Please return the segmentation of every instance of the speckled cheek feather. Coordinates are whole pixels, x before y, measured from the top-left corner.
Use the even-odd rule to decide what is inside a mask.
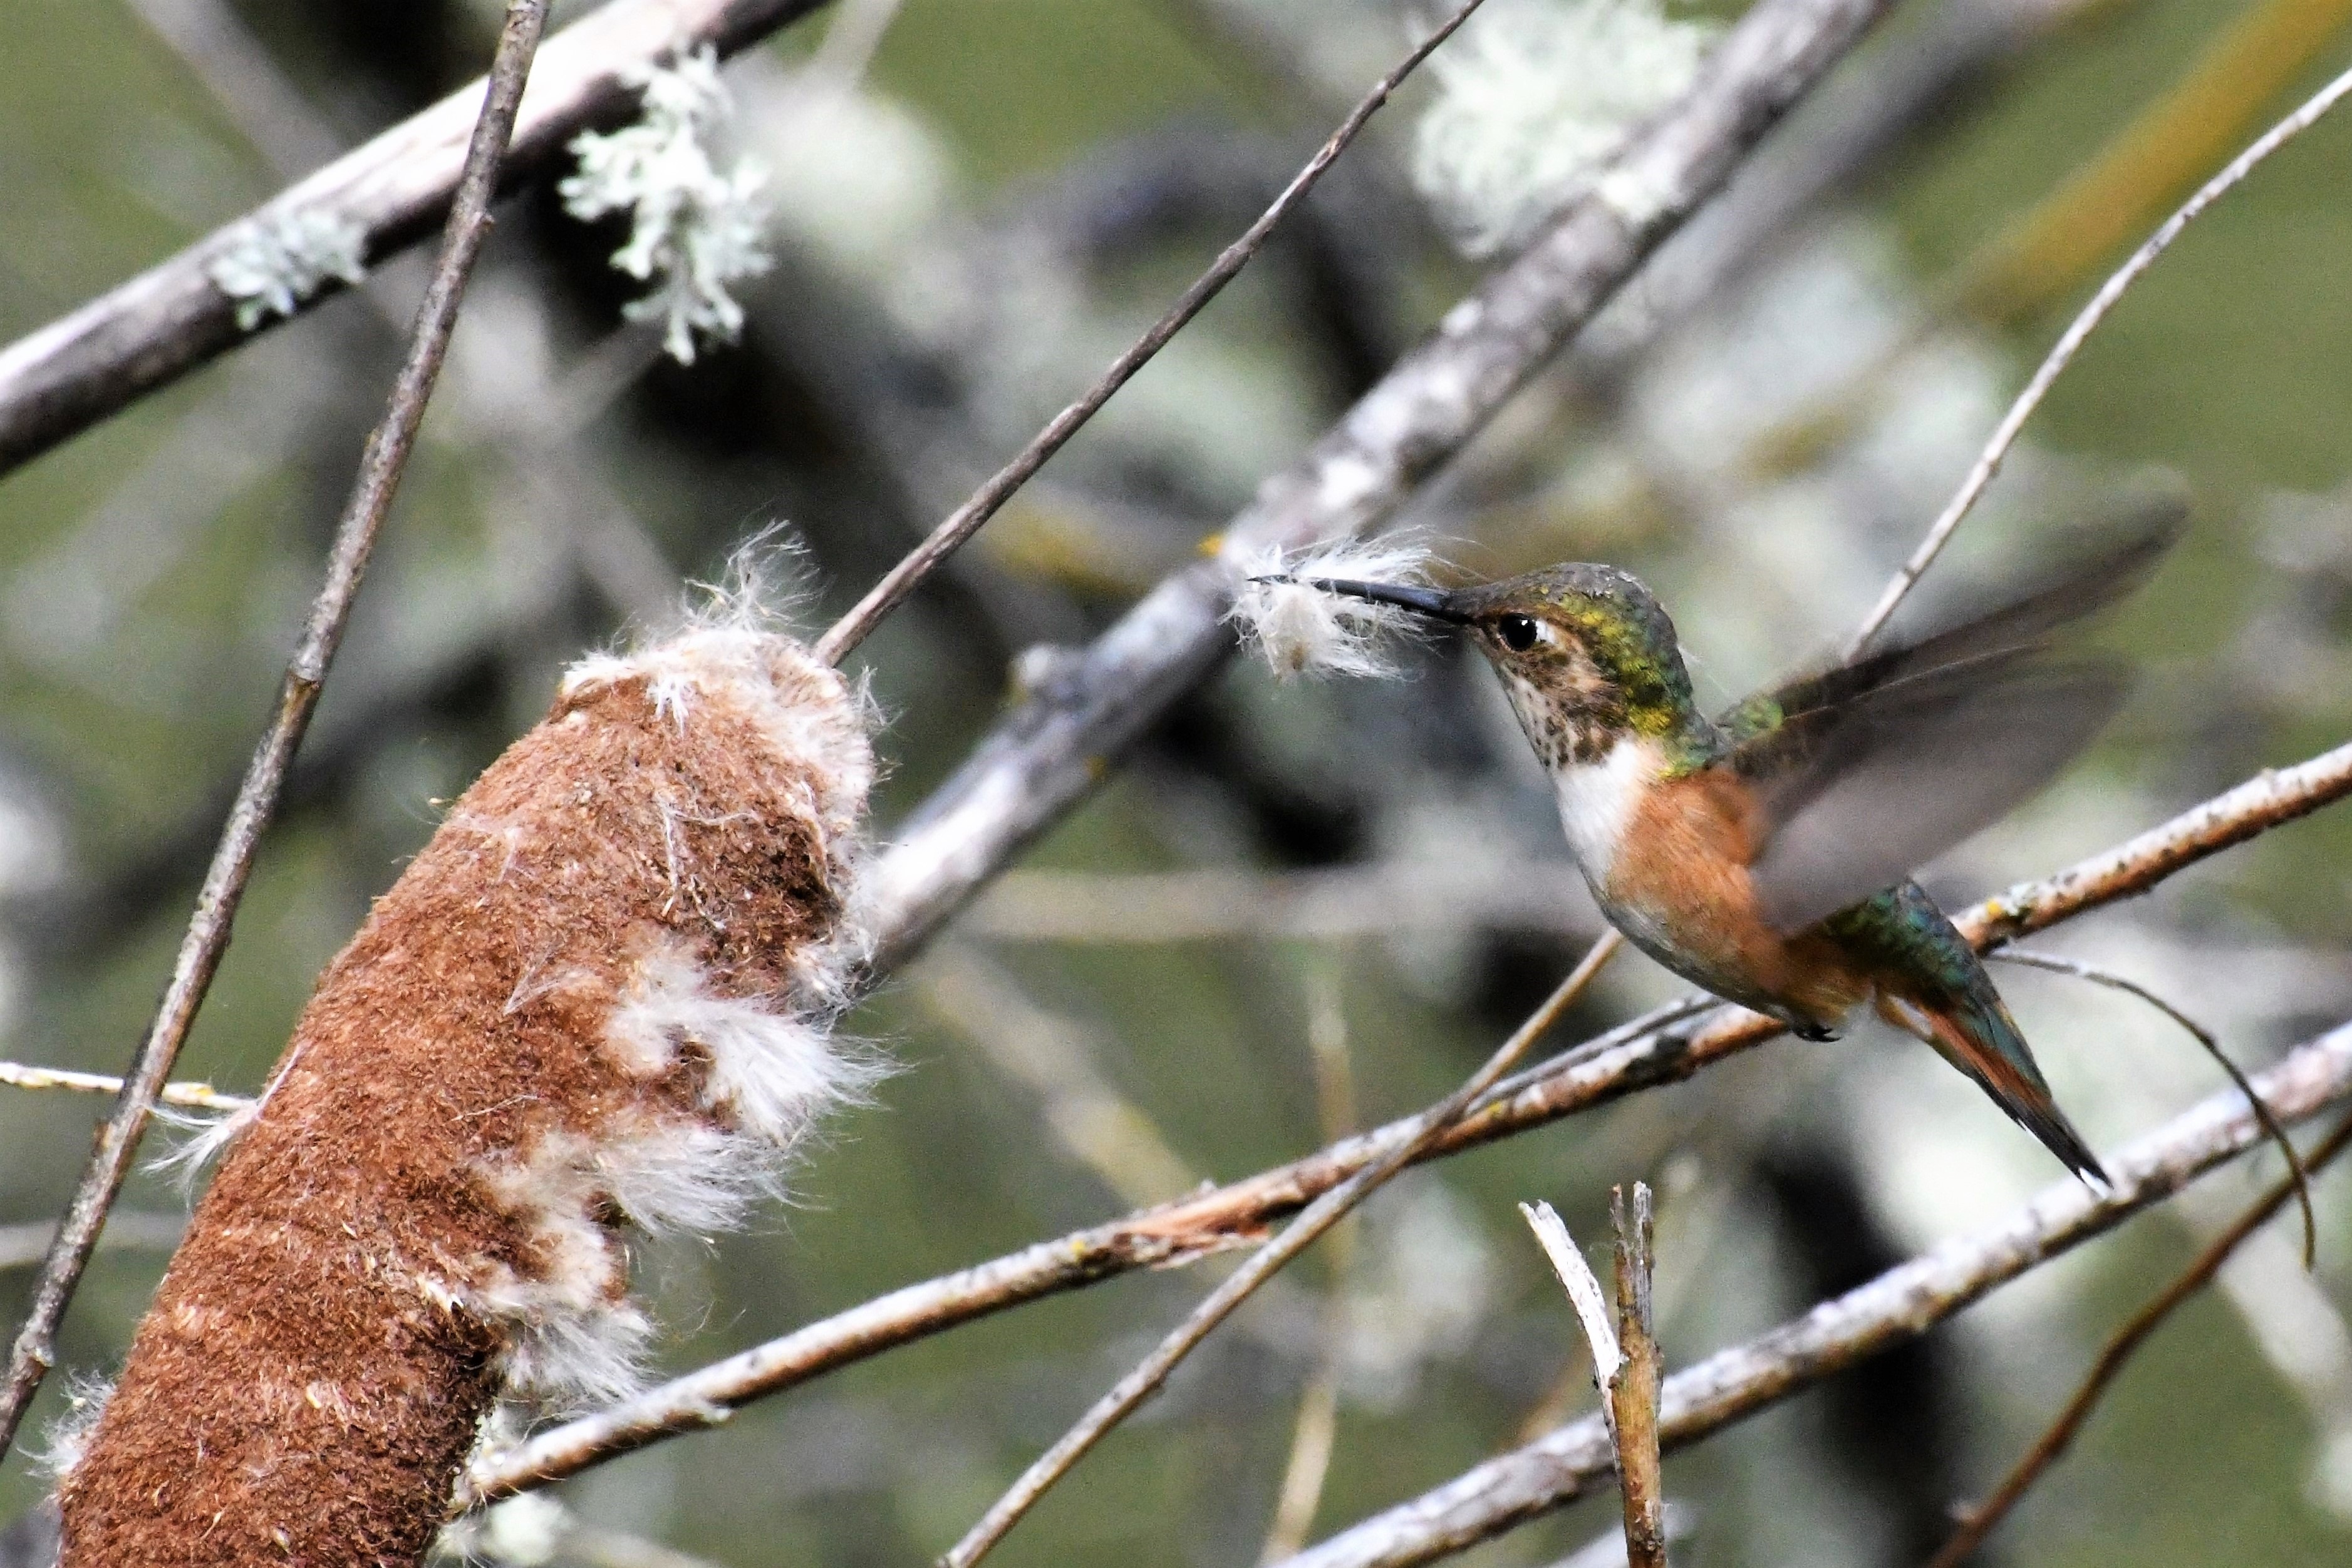
[[[826,1107],[859,1092],[873,1070],[827,1034],[861,947],[849,901],[872,758],[860,695],[788,640],[741,625],[703,626],[630,657],[596,657],[573,668],[551,713],[478,779],[323,977],[257,1113],[236,1133],[96,1426],[63,1456],[64,1568],[299,1562],[312,1568],[418,1561],[441,1521],[456,1470],[502,1396],[564,1409],[630,1388],[651,1326],[629,1299],[624,1230],[719,1229],[779,1182],[784,1156]]]

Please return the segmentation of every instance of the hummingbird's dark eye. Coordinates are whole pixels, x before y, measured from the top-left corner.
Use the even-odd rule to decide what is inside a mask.
[[[1534,646],[1538,638],[1538,628],[1534,619],[1525,614],[1510,613],[1500,617],[1496,623],[1497,635],[1507,649],[1517,653],[1526,653]]]

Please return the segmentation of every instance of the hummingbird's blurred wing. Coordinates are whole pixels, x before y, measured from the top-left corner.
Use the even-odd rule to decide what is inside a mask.
[[[1927,624],[1856,658],[1795,679],[1750,698],[1723,716],[1719,723],[1736,742],[1757,737],[1795,717],[1953,665],[2045,646],[2056,632],[2114,603],[2141,584],[2179,537],[2186,511],[2178,498],[2147,501],[2117,526],[2097,551],[2048,568],[2021,592],[1988,607],[1981,602],[1948,608]]]
[[[1798,931],[1902,882],[1921,865],[1989,825],[2053,778],[2119,706],[2127,686],[2121,666],[2088,661],[2053,663],[2025,650],[1914,674],[1896,683],[1803,712],[1736,747],[1727,761],[1754,792],[1752,882],[1765,919],[1782,933]]]
[[[1906,640],[1749,698],[1719,721],[1733,745],[1726,763],[1752,789],[1759,810],[1753,821],[1751,877],[1767,918],[1781,932],[1795,931],[1885,890],[1990,822],[2053,778],[2119,706],[2126,685],[2118,665],[2089,660],[2053,661],[2045,652],[2053,633],[2113,602],[2143,580],[2179,536],[2184,510],[2177,500],[2146,505],[2095,554],[2046,572],[2038,584],[1995,608],[1945,616]]]

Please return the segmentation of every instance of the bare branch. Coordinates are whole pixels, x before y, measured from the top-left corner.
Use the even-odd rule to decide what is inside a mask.
[[[368,439],[352,491],[338,524],[324,578],[285,676],[274,717],[254,756],[207,874],[169,984],[45,1261],[29,1314],[13,1347],[5,1396],[0,1396],[0,1450],[12,1444],[26,1410],[54,1358],[53,1337],[128,1170],[154,1103],[218,967],[258,846],[340,642],[377,535],[405,465],[448,343],[467,281],[488,229],[488,210],[545,18],[546,0],[511,0],[449,212],[442,246],[384,415]]]
[[[1622,945],[1614,930],[1603,935],[1549,997],[1476,1071],[1442,1102],[1412,1120],[1409,1134],[1389,1151],[1311,1202],[1279,1237],[1268,1242],[1222,1283],[1133,1370],[1091,1407],[1072,1428],[1050,1447],[940,1561],[942,1568],[971,1568],[1116,1425],[1162,1385],[1176,1366],[1255,1290],[1409,1163],[1451,1125],[1558,1021]]]
[[[2300,1207],[2304,1230],[2304,1257],[2306,1270],[2316,1265],[2316,1225],[2305,1167],[2291,1139],[2253,1092],[2245,1073],[2224,1053],[2213,1033],[2153,989],[2116,972],[2078,960],[2011,947],[1990,955],[1999,960],[2070,976],[2135,997],[2162,1013],[2191,1036],[2247,1098],[2273,1144],[2280,1149],[2289,1172],[2289,1181]]]
[[[1719,185],[1790,104],[1811,89],[1886,8],[1887,0],[1761,0],[1725,36],[1689,97],[1633,138],[1545,235],[1450,310],[1433,336],[1406,357],[1296,464],[1270,479],[1227,530],[1229,539],[1290,548],[1363,531],[1393,514],[1599,309],[1663,238]],[[904,827],[868,879],[878,936],[877,967],[887,969],[917,946],[1012,855],[1093,790],[1104,764],[1228,653],[1233,643],[1223,621],[1233,588],[1230,567],[1210,560],[1170,577],[1010,717]]]
[[[467,1507],[552,1481],[653,1441],[724,1422],[735,1408],[866,1357],[1005,1309],[1141,1269],[1171,1266],[1244,1245],[1411,1135],[1409,1118],[1208,1193],[1026,1248],[951,1274],[907,1287],[699,1369],[605,1411],[562,1425],[476,1465],[463,1481],[458,1500]],[[2151,888],[2179,869],[2352,792],[2352,744],[2294,768],[2267,772],[2122,844],[2037,883],[2022,883],[1958,916],[1956,923],[1979,946],[2003,942]],[[1679,1003],[1643,1017],[1504,1082],[1427,1153],[1433,1158],[1528,1130],[1656,1083],[1687,1077],[1707,1062],[1771,1037],[1777,1026],[1734,1008]]]
[[[1604,1419],[1613,1421],[1605,1399],[1606,1391],[1622,1365],[1623,1356],[1611,1310],[1599,1281],[1551,1204],[1540,1201],[1518,1207],[1570,1301],[1591,1354],[1593,1380],[1604,1393]]]
[[[1667,1568],[1659,1418],[1662,1358],[1654,1335],[1652,1308],[1654,1216],[1650,1188],[1637,1181],[1629,1204],[1622,1188],[1612,1189],[1618,1340],[1623,1361],[1606,1386],[1610,1426],[1621,1486],[1628,1568]]]
[[[2105,282],[2063,334],[2007,413],[1959,488],[1872,609],[1847,649],[1849,656],[1861,653],[1888,620],[1989,486],[2024,425],[2083,345],[2125,294],[2205,209],[2239,183],[2273,153],[2318,121],[2352,90],[2352,70],[2336,78],[2248,147],[2187,200]]]
[[[276,318],[240,327],[236,302],[214,282],[211,269],[258,225],[299,219],[352,225],[364,236],[363,256],[373,265],[421,237],[446,213],[457,188],[485,84],[477,80],[325,167],[247,215],[48,326],[0,350],[0,474],[8,471],[269,327]],[[708,46],[729,55],[815,8],[820,0],[615,0],[562,30],[547,44],[501,173],[508,187],[551,166],[573,134],[626,110],[635,99],[623,75],[675,51]],[[332,283],[295,304],[305,309],[331,296]]]
[[[1370,89],[1270,205],[1082,395],[1059,412],[1028,444],[936,528],[828,630],[814,647],[819,660],[835,664],[864,640],[877,623],[971,536],[1248,264],[1276,226],[1311,189],[1402,81],[1473,14],[1484,0],[1465,0]]]
[[[2341,1123],[2307,1158],[2297,1163],[2294,1176],[2277,1183],[2200,1253],[2186,1270],[2131,1316],[2105,1343],[2075,1394],[1986,1501],[1966,1512],[1961,1525],[1928,1563],[1926,1568],[1958,1568],[1972,1555],[2051,1464],[2062,1456],[2124,1365],[2173,1310],[2208,1285],[2242,1244],[2273,1216],[2291,1196],[2305,1197],[2302,1173],[2321,1168],[2352,1144],[2352,1118]]]
[[[88,1093],[120,1094],[124,1081],[117,1076],[0,1061],[0,1084],[26,1090],[63,1090]],[[244,1109],[254,1103],[250,1097],[223,1092],[204,1082],[167,1082],[156,1093],[156,1103],[189,1108],[229,1112]]]
[[[2263,1133],[2243,1101],[2233,1092],[2213,1096],[2105,1159],[2114,1186],[2103,1196],[2071,1179],[2048,1188],[2002,1223],[1951,1240],[1752,1341],[1721,1351],[1664,1382],[1660,1406],[1662,1438],[1668,1447],[1685,1446],[1930,1328],[2007,1281],[2108,1229],[2261,1141]],[[1615,1455],[1601,1421],[1579,1421],[1366,1521],[1291,1561],[1291,1568],[1401,1568],[1450,1555],[1578,1499],[1613,1471]],[[2255,1080],[2258,1093],[2283,1120],[2297,1121],[2352,1096],[2352,1022],[2300,1047]]]

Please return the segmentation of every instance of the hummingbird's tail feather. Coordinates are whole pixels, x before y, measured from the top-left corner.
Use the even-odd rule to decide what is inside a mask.
[[[1955,990],[1893,990],[1881,987],[1877,1009],[1890,1023],[1919,1038],[1986,1091],[1997,1104],[2076,1174],[2107,1185],[2107,1176],[2095,1155],[2060,1109],[2007,1008],[1989,984]]]

